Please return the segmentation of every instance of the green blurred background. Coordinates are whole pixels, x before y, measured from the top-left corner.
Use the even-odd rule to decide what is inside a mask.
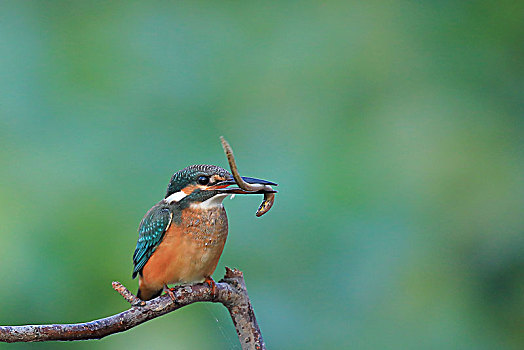
[[[171,173],[196,162],[227,166],[218,138],[222,134],[232,143],[242,174],[278,181],[280,190],[273,210],[258,220],[254,214],[262,198],[237,197],[225,202],[230,220],[230,236],[214,278],[220,279],[225,265],[242,269],[268,347],[272,349],[524,349],[524,2],[395,1],[391,2],[237,1],[137,2],[1,1],[0,6],[0,324],[66,323],[92,320],[125,310],[128,306],[111,288],[111,281],[119,280],[135,292],[137,282],[130,279],[137,227],[144,213],[163,197]],[[101,341],[10,345],[14,348],[230,349],[239,348],[234,328],[224,307],[199,303]]]

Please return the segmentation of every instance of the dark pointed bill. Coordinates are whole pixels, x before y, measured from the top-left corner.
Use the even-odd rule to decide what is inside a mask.
[[[248,183],[254,185],[260,185],[258,190],[250,191],[246,191],[238,187],[228,187],[232,185],[237,185],[234,179],[227,180],[216,184],[217,185],[211,186],[215,189],[223,193],[240,194],[255,194],[274,193],[278,193],[275,190],[267,188],[266,186],[279,186],[275,183],[270,181],[254,178],[248,177],[242,177],[243,180]]]

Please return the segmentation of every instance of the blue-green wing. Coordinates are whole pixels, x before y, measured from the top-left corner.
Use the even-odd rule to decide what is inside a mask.
[[[134,268],[132,276],[134,279],[137,274],[141,272],[143,268],[151,256],[162,240],[171,222],[172,216],[170,211],[166,208],[161,208],[155,206],[146,213],[139,226],[139,236],[133,258]]]

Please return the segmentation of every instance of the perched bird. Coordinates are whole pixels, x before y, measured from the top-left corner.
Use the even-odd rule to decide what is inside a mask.
[[[231,194],[253,194],[271,192],[266,190],[246,191],[235,186],[235,181],[228,171],[220,167],[212,165],[192,165],[175,173],[170,180],[165,197],[148,211],[140,223],[138,241],[133,257],[134,269],[132,275],[134,279],[139,274],[139,289],[137,295],[141,300],[150,300],[160,295],[164,289],[173,296],[168,287],[169,284],[179,284],[201,282],[205,281],[214,288],[214,283],[211,277],[222,253],[228,233],[228,222],[226,212],[222,204],[223,199]],[[247,177],[242,177],[246,183],[265,185],[277,185],[273,182]]]

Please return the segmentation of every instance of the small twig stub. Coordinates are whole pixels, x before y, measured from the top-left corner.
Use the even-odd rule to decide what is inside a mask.
[[[113,289],[118,292],[121,296],[133,306],[142,306],[146,305],[146,302],[141,300],[136,296],[131,293],[128,289],[119,282],[117,281],[113,281],[112,284]]]

